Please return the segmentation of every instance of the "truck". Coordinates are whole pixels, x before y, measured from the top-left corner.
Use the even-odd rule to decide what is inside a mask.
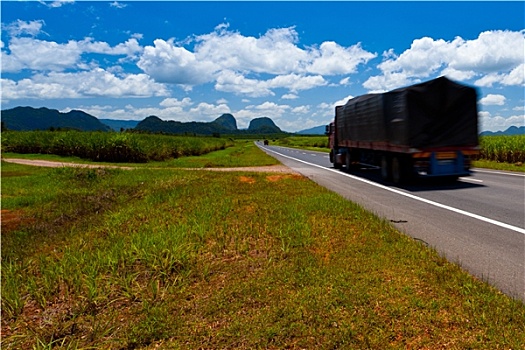
[[[422,177],[426,178],[443,177],[450,179],[471,175],[471,159],[479,153],[477,89],[443,77],[382,93],[370,93],[350,99],[346,104],[335,107],[335,118],[325,129],[329,138],[330,160],[335,168],[350,171],[358,164],[371,165],[380,168],[382,178],[398,184]]]

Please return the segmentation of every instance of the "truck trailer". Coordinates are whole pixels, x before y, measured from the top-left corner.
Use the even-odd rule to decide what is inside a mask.
[[[445,77],[440,78],[383,93],[362,95],[351,99],[344,105],[335,107],[335,120],[326,127],[326,133],[329,137],[330,153],[330,160],[337,169],[345,167],[348,172],[357,164],[366,164],[380,167],[382,177],[395,183],[401,183],[417,177],[445,177],[453,179],[470,175],[471,158],[479,153],[477,92],[475,88],[452,81]]]

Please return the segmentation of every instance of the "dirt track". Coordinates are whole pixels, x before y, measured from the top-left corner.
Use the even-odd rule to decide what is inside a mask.
[[[13,158],[2,158],[2,161],[32,166],[51,167],[74,167],[97,168],[117,168],[129,170],[136,169],[132,167],[108,165],[85,164],[73,163],[67,163],[54,161],[21,159]],[[225,168],[177,168],[175,169],[190,170],[197,170],[220,171],[242,171],[265,172],[290,173],[290,174],[297,173],[289,167],[282,165],[273,165],[271,166],[245,167]],[[161,169],[169,169],[167,168],[158,168]]]

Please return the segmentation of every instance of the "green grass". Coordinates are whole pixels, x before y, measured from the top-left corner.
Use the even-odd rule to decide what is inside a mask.
[[[472,166],[478,168],[484,168],[488,169],[508,171],[519,172],[525,172],[525,163],[518,163],[512,164],[504,162],[496,162],[498,161],[479,159],[481,160],[476,160],[472,162]]]
[[[166,169],[139,168],[134,170],[70,168],[52,169],[2,163],[2,208],[19,220],[15,226],[2,219],[2,349],[89,348],[123,349],[262,348],[321,348],[378,349],[435,348],[518,349],[524,347],[525,307],[522,302],[511,299],[442,258],[436,252],[400,233],[389,224],[358,206],[298,175],[243,172],[224,173]],[[244,151],[253,164],[266,163],[266,156],[248,142]],[[222,152],[209,162],[228,166],[236,156]]]

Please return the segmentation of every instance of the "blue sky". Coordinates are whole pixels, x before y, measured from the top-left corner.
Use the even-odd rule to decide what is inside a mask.
[[[64,112],[80,109],[102,119],[141,120],[153,114],[165,120],[192,121],[212,121],[224,113],[231,113],[236,117],[239,128],[246,128],[253,118],[265,116],[272,118],[281,129],[293,132],[328,123],[333,117],[335,106],[361,94],[386,91],[445,75],[449,78],[479,88],[480,130],[502,131],[512,125],[525,126],[524,96],[525,74],[525,2],[428,2],[360,2],[356,1],[316,2],[311,1],[275,2],[91,1],[42,2],[38,1],[1,1],[2,109],[25,106],[54,108]]]

